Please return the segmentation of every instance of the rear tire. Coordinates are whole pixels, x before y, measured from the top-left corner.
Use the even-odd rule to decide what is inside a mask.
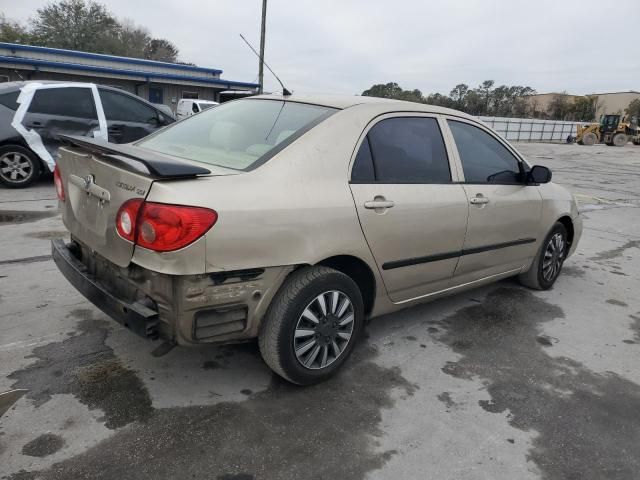
[[[628,138],[626,134],[622,133],[619,133],[613,136],[612,142],[613,146],[620,147],[621,147],[625,146],[628,142]]]
[[[546,237],[539,250],[528,272],[519,275],[519,279],[522,284],[530,288],[540,290],[546,290],[551,288],[557,279],[560,273],[569,248],[567,238],[567,231],[562,223],[556,222],[553,227]]]
[[[0,183],[9,188],[24,188],[30,185],[38,179],[41,173],[41,163],[38,157],[31,151],[21,146],[15,145],[0,146]]]
[[[275,296],[264,319],[259,336],[259,346],[263,359],[273,371],[290,382],[300,385],[311,385],[324,381],[333,375],[349,357],[362,330],[364,319],[364,307],[361,293],[356,283],[348,276],[336,270],[322,266],[302,267],[290,275]]]
[[[588,146],[592,146],[597,143],[598,139],[596,135],[594,133],[590,132],[585,134],[582,138],[582,144]]]

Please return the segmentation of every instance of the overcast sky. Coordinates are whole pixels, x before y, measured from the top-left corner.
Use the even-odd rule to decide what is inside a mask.
[[[268,0],[266,60],[290,89],[300,92],[360,93],[373,84],[394,81],[406,89],[418,88],[424,93],[435,92],[448,93],[458,82],[476,87],[484,79],[494,79],[497,85],[529,85],[540,93],[562,91],[578,94],[613,91],[640,90],[640,62],[632,52],[637,49],[635,39],[640,23],[640,9],[628,8],[611,16],[602,10],[603,1],[528,0],[460,0],[456,1],[406,0]],[[182,60],[224,70],[223,78],[252,82],[257,80],[257,60],[238,36],[242,32],[258,49],[261,0],[155,0],[151,2],[131,0],[109,0],[104,2],[116,16],[128,18],[147,27],[154,36],[167,38],[177,45]],[[0,11],[10,18],[26,22],[47,0],[0,0]],[[280,90],[275,80],[265,72],[266,90]]]

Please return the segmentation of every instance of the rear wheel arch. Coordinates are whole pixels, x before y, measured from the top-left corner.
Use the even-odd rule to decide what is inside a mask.
[[[374,306],[376,294],[376,280],[373,272],[368,264],[360,258],[350,255],[338,255],[324,259],[315,265],[325,266],[341,272],[350,277],[357,285],[361,292],[364,304],[365,314],[370,314]]]

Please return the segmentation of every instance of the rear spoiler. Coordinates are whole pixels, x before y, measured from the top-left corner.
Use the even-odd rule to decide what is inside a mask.
[[[89,152],[99,154],[102,158],[115,161],[125,168],[158,178],[185,178],[211,174],[210,170],[167,156],[140,148],[130,144],[115,144],[88,137],[69,135],[59,135],[64,145],[79,147]],[[146,172],[130,163],[131,159],[145,167]]]

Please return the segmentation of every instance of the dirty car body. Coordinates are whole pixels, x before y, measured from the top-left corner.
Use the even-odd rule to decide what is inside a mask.
[[[460,112],[426,105],[362,97],[268,96],[233,101],[185,120],[133,144],[119,146],[72,136],[60,150],[56,182],[65,224],[73,242],[53,241],[53,257],[62,272],[78,290],[114,319],[142,335],[184,345],[246,341],[258,336],[263,357],[277,373],[298,384],[314,383],[330,376],[347,358],[366,319],[517,274],[525,285],[540,289],[551,288],[566,257],[575,251],[583,226],[572,195],[550,181],[551,173],[543,167],[531,167],[513,147],[477,120]]]

